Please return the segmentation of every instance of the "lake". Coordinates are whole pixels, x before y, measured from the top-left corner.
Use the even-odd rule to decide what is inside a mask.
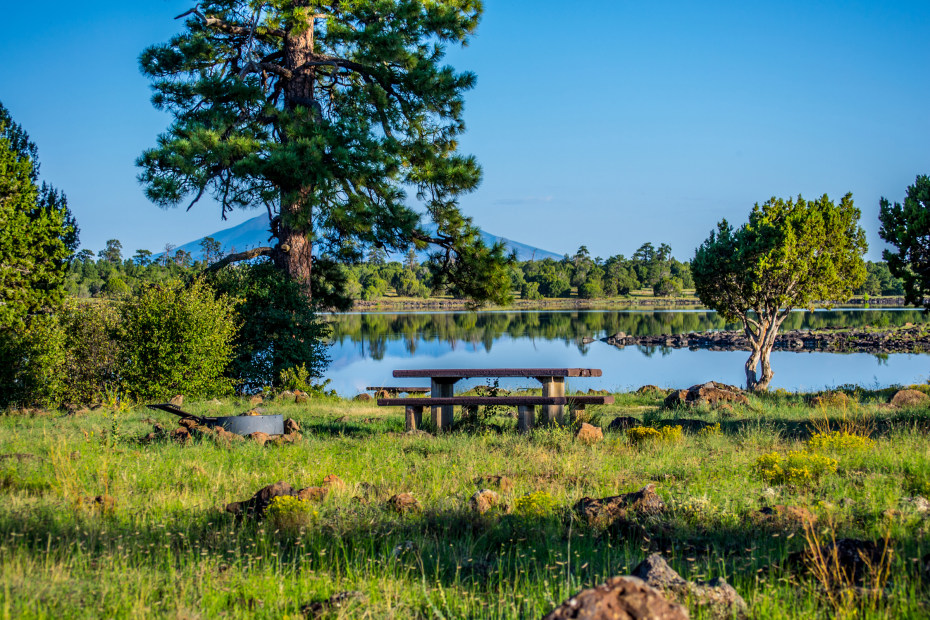
[[[749,352],[739,351],[718,352],[658,347],[627,347],[621,350],[598,340],[620,331],[635,335],[654,335],[741,328],[739,324],[728,324],[713,312],[701,309],[536,310],[465,312],[371,312],[328,315],[332,328],[330,355],[333,360],[325,376],[340,395],[353,396],[371,385],[428,385],[423,381],[394,379],[391,374],[394,369],[426,368],[537,367],[586,367],[603,369],[603,377],[569,380],[568,389],[632,390],[649,383],[667,388],[680,388],[711,380],[740,385],[745,383],[744,365]],[[848,383],[872,387],[926,382],[930,373],[930,354],[798,353],[784,351],[771,354],[775,374],[772,387],[803,391],[818,390]],[[919,309],[864,309],[858,308],[793,312],[785,322],[781,331],[832,326],[854,327],[917,324],[929,320]],[[539,387],[534,380],[501,379],[501,387]],[[461,381],[456,388],[485,383],[480,380]],[[596,341],[584,345],[583,338],[592,338]]]

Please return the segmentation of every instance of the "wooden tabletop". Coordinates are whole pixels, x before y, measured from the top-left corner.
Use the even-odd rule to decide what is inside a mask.
[[[496,377],[602,377],[602,369],[572,368],[475,368],[473,369],[425,369],[397,370],[393,371],[393,376],[399,378],[463,378]]]

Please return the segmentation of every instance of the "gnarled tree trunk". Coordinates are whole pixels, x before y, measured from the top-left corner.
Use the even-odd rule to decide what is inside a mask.
[[[780,313],[776,312],[774,316],[763,317],[752,327],[749,321],[744,318],[744,328],[752,348],[750,357],[746,363],[745,368],[747,383],[747,391],[766,391],[774,375],[770,361],[770,357],[779,328],[790,310],[786,310]],[[761,376],[757,371],[761,362]]]

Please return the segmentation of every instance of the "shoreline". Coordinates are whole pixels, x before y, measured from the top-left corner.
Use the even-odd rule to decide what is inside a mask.
[[[670,309],[680,308],[697,309],[707,309],[697,297],[678,297],[680,298],[634,296],[626,297],[595,299],[562,298],[538,300],[518,300],[507,306],[486,306],[477,311],[538,310],[636,309],[641,308]],[[357,300],[349,312],[400,311],[434,311],[469,310],[467,299],[409,299],[381,298],[369,301]],[[868,299],[856,297],[836,306],[845,308],[854,307],[866,309],[875,306],[886,308],[907,308],[903,297],[884,297]]]
[[[813,330],[791,330],[777,335],[773,351],[888,354],[893,353],[930,353],[930,329],[923,326],[907,324],[903,327],[877,328],[821,328]],[[743,331],[725,331],[695,332],[667,335],[634,336],[621,332],[600,340],[608,344],[622,349],[627,346],[664,347],[678,349],[721,351],[750,351],[749,342]]]

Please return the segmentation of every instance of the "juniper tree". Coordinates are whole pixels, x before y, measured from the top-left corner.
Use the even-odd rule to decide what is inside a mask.
[[[748,389],[765,391],[774,375],[770,362],[770,355],[780,326],[794,308],[824,305],[848,299],[854,289],[864,281],[866,272],[862,256],[867,249],[865,233],[859,225],[860,211],[854,206],[851,194],[846,194],[837,206],[825,195],[815,201],[773,199],[752,208],[748,222],[736,230],[724,219],[696,251],[691,267],[697,295],[702,302],[728,320],[742,322],[751,347],[751,354],[745,365]]]
[[[0,103],[0,330],[23,327],[28,315],[51,310],[59,305],[64,295],[64,283],[69,261],[77,244],[77,230],[63,194],[46,184],[37,187],[38,175],[37,149],[21,126],[13,122],[5,108]],[[0,359],[6,354],[0,350]]]
[[[891,203],[885,198],[881,197],[879,218],[881,223],[879,234],[882,239],[895,247],[897,252],[887,249],[882,252],[892,276],[902,279],[906,303],[921,306],[930,312],[930,178],[926,175],[917,175],[914,185],[907,186],[904,203]]]
[[[443,64],[446,45],[466,44],[478,24],[481,0],[274,0],[270,1],[222,0],[200,3],[185,14],[184,30],[167,43],[146,48],[139,59],[143,73],[153,79],[153,105],[174,115],[172,126],[137,160],[148,197],[161,206],[193,205],[208,194],[220,203],[223,217],[235,208],[265,207],[275,245],[229,256],[213,267],[261,255],[271,256],[277,266],[318,294],[338,278],[333,263],[358,261],[373,247],[399,251],[432,246],[433,285],[481,301],[504,301],[510,296],[503,245],[484,246],[472,221],[461,213],[456,200],[479,185],[480,169],[475,158],[458,153],[458,140],[463,131],[463,93],[474,86],[475,76]]]

